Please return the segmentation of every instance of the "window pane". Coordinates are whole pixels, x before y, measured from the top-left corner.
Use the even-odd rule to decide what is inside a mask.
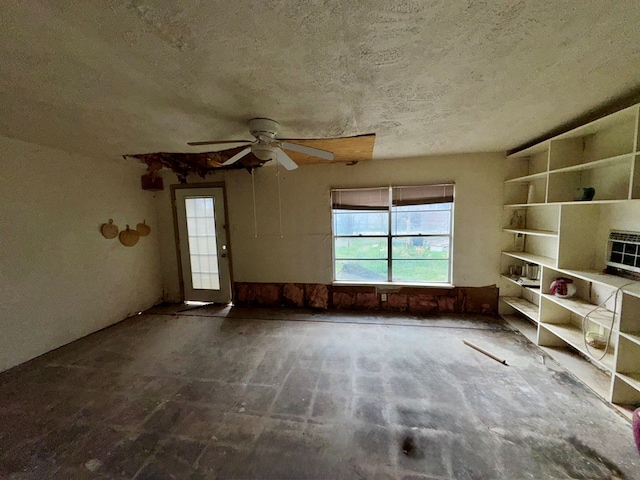
[[[206,268],[208,273],[218,273],[217,255],[208,255],[206,258]]]
[[[196,228],[197,223],[197,219],[193,218],[187,217],[187,226],[188,232],[192,232],[192,235],[197,235],[197,226]],[[187,203],[187,205],[192,205],[192,208],[195,209],[194,205],[190,203]]]
[[[386,235],[388,232],[388,212],[384,211],[355,211],[333,210],[334,231],[334,235]]]
[[[211,276],[206,274],[203,274],[201,275],[202,279],[202,289],[212,289],[212,285]]]
[[[207,236],[214,238],[215,238],[215,225],[213,221],[207,221],[206,224],[205,232]]]
[[[336,280],[348,281],[383,282],[387,281],[387,260],[336,260],[335,264]]]
[[[204,254],[206,254],[210,253],[208,249],[208,238],[205,236],[199,236],[195,239],[197,240],[198,248],[199,253]]]
[[[194,236],[189,236],[188,238],[189,246],[189,250],[191,254],[195,254],[196,255],[200,253],[199,248],[198,237]],[[193,265],[192,268],[193,270]]]
[[[392,234],[448,234],[450,231],[450,225],[451,213],[449,210],[441,211],[397,211],[395,208],[392,213]]]
[[[381,237],[354,237],[344,238],[335,238],[335,259],[387,259],[387,237],[379,238]]]
[[[440,203],[438,204],[410,205],[402,206],[394,206],[391,210],[401,212],[410,211],[440,211],[445,210],[450,211],[453,203]]]
[[[196,218],[196,226],[197,230],[193,234],[200,236],[206,236],[207,234],[207,223],[213,223],[212,219],[202,218]]]
[[[193,201],[187,201],[186,203],[185,201],[186,214],[187,218],[191,218],[195,217],[195,202]]]
[[[393,260],[393,271],[392,280],[396,282],[424,283],[431,282],[449,282],[449,260]]]
[[[207,215],[207,203],[212,203],[212,199],[206,198],[196,198],[195,200],[194,198],[195,206],[195,216],[198,217],[206,217]]]
[[[190,255],[190,260],[191,264],[192,272],[201,272],[202,270],[200,266],[200,255],[192,255],[194,254]]]
[[[392,239],[392,259],[448,259],[450,251],[450,237],[402,237]]]

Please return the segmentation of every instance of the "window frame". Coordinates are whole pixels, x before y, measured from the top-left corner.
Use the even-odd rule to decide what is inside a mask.
[[[416,185],[413,187],[452,187],[452,201],[433,204],[450,204],[450,209],[436,210],[435,211],[449,211],[449,231],[445,233],[424,234],[410,233],[403,234],[393,233],[394,229],[393,221],[394,215],[394,208],[392,195],[394,188],[409,187],[402,185],[384,187],[338,188],[330,190],[332,257],[332,284],[361,285],[397,285],[422,286],[453,287],[453,263],[455,192],[455,185],[452,181],[448,183]],[[434,281],[419,282],[393,281],[393,243],[394,239],[407,238],[417,238],[448,237],[449,245],[449,257],[440,261],[448,261],[447,280],[442,282]],[[335,230],[335,216],[338,209],[334,209],[333,198],[333,193],[341,191],[376,190],[379,189],[388,189],[388,206],[384,209],[362,208],[363,212],[385,211],[387,219],[387,234],[358,235],[337,235]],[[386,258],[346,258],[342,259],[336,257],[336,240],[342,238],[359,238],[386,239],[387,254]],[[372,261],[385,261],[387,265],[387,271],[386,280],[382,281],[350,280],[337,280],[336,262],[341,260]],[[428,205],[425,203],[417,205]]]

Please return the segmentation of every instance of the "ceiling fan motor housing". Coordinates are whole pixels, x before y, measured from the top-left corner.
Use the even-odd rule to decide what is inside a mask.
[[[252,153],[261,160],[267,161],[275,159],[277,154],[277,146],[275,143],[272,147],[272,142],[276,142],[276,136],[278,131],[279,125],[276,121],[264,118],[257,118],[249,120],[249,128],[251,133],[259,142],[252,144]]]
[[[270,119],[262,118],[256,118],[249,121],[249,128],[252,135],[257,138],[260,139],[261,136],[268,137],[274,141],[279,129],[279,124],[275,121]]]

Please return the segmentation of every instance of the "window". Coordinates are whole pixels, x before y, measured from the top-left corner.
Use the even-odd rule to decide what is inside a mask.
[[[454,185],[450,184],[424,186],[331,190],[332,208],[334,267],[334,280],[362,283],[451,283],[451,263]]]

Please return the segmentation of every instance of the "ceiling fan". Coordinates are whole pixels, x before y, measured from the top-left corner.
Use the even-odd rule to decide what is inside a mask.
[[[263,118],[255,118],[248,121],[249,130],[255,140],[230,140],[195,142],[188,142],[188,145],[193,146],[224,144],[237,146],[244,145],[248,146],[221,164],[225,166],[232,165],[251,152],[259,159],[264,161],[275,160],[288,170],[295,170],[299,165],[283,150],[290,150],[330,161],[335,158],[332,152],[290,142],[296,139],[283,139],[277,138],[279,124],[274,120]]]

